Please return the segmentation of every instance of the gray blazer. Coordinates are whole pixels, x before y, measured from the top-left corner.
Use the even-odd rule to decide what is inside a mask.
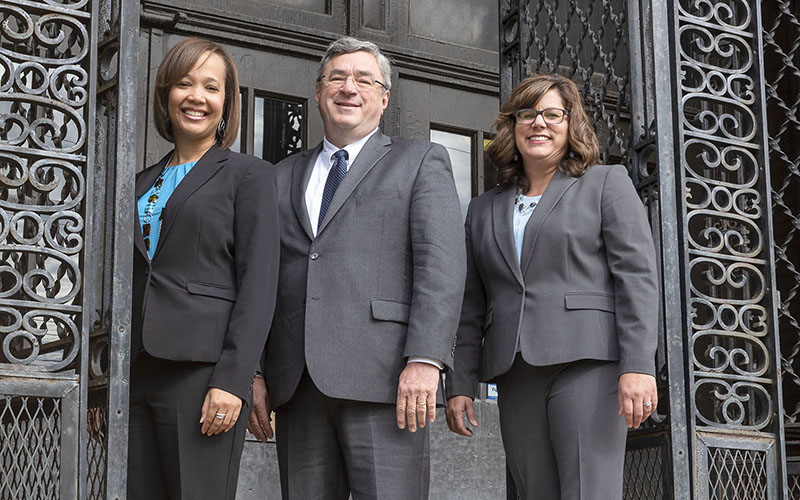
[[[327,396],[352,400],[392,403],[396,402],[398,378],[409,356],[424,356],[439,359],[452,368],[452,348],[458,322],[466,270],[461,215],[448,155],[443,147],[422,140],[388,137],[378,132],[367,141],[339,187],[315,238],[311,231],[304,195],[320,146],[294,155],[276,165],[281,225],[281,260],[276,310],[265,352],[264,372],[273,408],[289,401],[306,366],[317,387]]]
[[[455,371],[447,376],[447,396],[474,395],[475,380],[490,381],[509,370],[519,347],[523,360],[532,365],[549,365],[584,359],[619,360],[619,373],[634,372],[654,374],[659,293],[653,240],[643,206],[623,166],[595,165],[578,179],[556,172],[526,226],[521,261],[517,261],[512,232],[512,217],[515,189],[494,189],[471,201],[466,222],[467,280],[455,352]]]

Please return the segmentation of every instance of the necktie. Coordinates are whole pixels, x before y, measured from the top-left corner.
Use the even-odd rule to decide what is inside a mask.
[[[332,155],[333,163],[328,175],[323,192],[318,221],[318,228],[321,226],[327,211],[337,189],[347,173],[348,155],[347,151],[343,150],[338,150]]]

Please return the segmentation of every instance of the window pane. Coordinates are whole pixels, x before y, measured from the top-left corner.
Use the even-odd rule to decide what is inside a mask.
[[[254,155],[271,162],[276,163],[290,155],[303,149],[303,104],[266,96],[256,96],[255,100],[254,127]]]
[[[240,92],[239,97],[239,112],[240,122],[239,126],[236,140],[230,148],[231,151],[237,152],[241,152],[241,145],[242,127],[243,123],[242,122],[243,118],[242,109],[242,102],[245,97],[244,93]]]
[[[472,136],[432,129],[430,130],[430,141],[443,145],[448,151],[453,170],[453,174],[462,210],[462,215],[466,218],[466,213],[469,202],[472,197]]]

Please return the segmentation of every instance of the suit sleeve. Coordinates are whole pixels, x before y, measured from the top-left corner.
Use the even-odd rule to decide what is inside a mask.
[[[252,163],[240,181],[234,202],[234,246],[238,293],[229,321],[222,352],[209,382],[209,386],[223,389],[249,401],[252,382],[273,316],[277,288],[279,257],[279,225],[276,186],[273,166],[259,160]]]
[[[471,229],[472,219],[475,205],[474,200],[470,204],[467,215],[465,226],[466,258],[467,266],[466,281],[458,329],[454,345],[454,370],[446,374],[446,392],[447,398],[460,395],[475,398],[475,391],[481,354],[486,311],[486,298],[483,283],[477,268],[472,246]]]
[[[624,167],[616,165],[609,168],[603,188],[601,207],[602,215],[602,233],[606,249],[607,263],[614,281],[616,325],[620,351],[619,373],[635,372],[655,375],[655,353],[657,348],[659,291],[656,268],[655,249],[645,210]]]
[[[460,207],[447,151],[439,144],[432,144],[422,158],[411,196],[409,229],[413,266],[413,283],[408,330],[403,357],[422,356],[441,360],[448,369],[453,368],[452,346],[456,331],[463,293],[465,274],[465,262],[464,237]]]

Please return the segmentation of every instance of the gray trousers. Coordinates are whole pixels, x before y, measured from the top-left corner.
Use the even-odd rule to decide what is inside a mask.
[[[397,429],[395,405],[391,404],[362,402],[330,398],[319,392],[306,371],[292,399],[276,410],[276,437],[282,495],[283,500],[346,500],[351,493],[353,500],[423,500],[428,498],[430,471],[430,441],[429,426],[414,433]]]
[[[250,407],[245,404],[235,425],[230,431],[211,436],[201,434],[200,413],[214,365],[209,363],[176,362],[154,358],[142,352],[131,367],[127,500],[235,500],[239,467]]]
[[[518,353],[510,371],[498,378],[498,403],[501,432],[509,468],[520,498],[527,500],[605,500],[622,498],[624,458],[627,428],[623,417],[618,415],[617,381],[619,376],[617,362],[585,360],[556,365],[536,367],[526,364]]]

